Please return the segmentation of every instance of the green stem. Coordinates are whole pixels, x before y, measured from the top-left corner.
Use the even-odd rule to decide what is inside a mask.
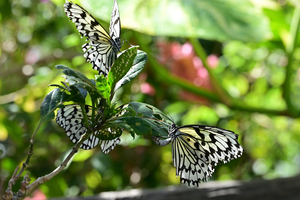
[[[215,89],[222,100],[227,106],[231,106],[233,104],[233,100],[232,98],[224,88],[223,88],[218,79],[213,72],[209,66],[207,62],[207,55],[205,51],[199,41],[195,38],[189,38],[189,40],[193,46],[195,51],[197,55],[201,60],[209,75],[210,81]]]
[[[87,114],[85,109],[85,105],[80,104],[81,109],[83,114],[84,120],[83,118],[84,122],[83,120],[84,123],[84,126],[87,127],[89,127],[89,124]]]
[[[96,106],[94,98],[91,99],[92,103],[92,120],[94,123],[95,119],[95,110]]]
[[[141,34],[135,33],[136,39],[137,39],[139,44],[144,51],[148,54],[148,58],[152,68],[155,72],[157,78],[160,80],[170,84],[174,84],[184,89],[200,96],[202,96],[215,102],[219,102],[220,100],[218,96],[205,89],[197,87],[191,83],[168,72],[164,66],[160,65],[157,61],[151,54],[152,54],[150,48],[145,44],[143,42],[140,35]]]
[[[152,52],[148,45],[144,43],[140,34],[134,32],[136,38],[142,50],[143,50],[148,54],[149,60],[151,67],[155,72],[157,78],[164,81],[164,83],[171,85],[175,85],[185,90],[195,94],[203,97],[213,102],[222,103],[226,105],[231,109],[243,111],[252,113],[256,112],[273,115],[289,116],[294,117],[300,117],[300,111],[295,116],[287,110],[266,109],[261,107],[250,106],[241,100],[237,99],[232,99],[229,105],[225,103],[223,98],[219,98],[219,96],[203,89],[195,86],[187,81],[175,76],[170,73],[161,65],[157,61],[152,55]]]
[[[289,36],[290,36],[286,46],[286,52],[288,56],[288,62],[286,68],[286,74],[285,81],[283,85],[283,95],[286,102],[288,111],[294,116],[295,116],[299,113],[299,109],[295,107],[295,106],[292,100],[291,93],[291,80],[294,73],[294,71],[292,68],[292,64],[294,52],[297,41],[297,37],[299,29],[300,19],[300,9],[296,7],[293,16],[291,23]]]

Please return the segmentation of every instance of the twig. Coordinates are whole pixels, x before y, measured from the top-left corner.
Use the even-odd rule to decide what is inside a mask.
[[[80,141],[74,146],[72,150],[61,164],[61,165],[54,170],[50,173],[44,176],[40,177],[35,181],[29,185],[26,186],[26,193],[25,191],[26,196],[30,193],[31,193],[33,189],[47,181],[51,180],[52,178],[65,168],[72,157],[77,153],[80,146],[85,140],[84,136],[83,138],[82,136],[81,141]]]
[[[27,167],[28,166],[33,149],[33,140],[29,141],[31,142],[30,148],[27,159],[26,160],[23,164],[23,166],[17,175],[17,173],[19,169],[19,167],[17,166],[10,180],[6,191],[3,197],[3,200],[19,200],[23,199],[31,193],[33,189],[47,181],[51,179],[66,167],[68,163],[75,154],[77,153],[80,146],[92,133],[89,129],[88,130],[80,140],[72,149],[72,150],[61,164],[61,165],[54,170],[50,173],[44,176],[37,178],[33,183],[29,184],[31,179],[29,177],[29,173],[27,173],[24,177],[22,182],[21,183],[20,188],[18,192],[14,194],[12,191],[12,187],[20,177],[22,173]]]
[[[20,185],[21,185],[19,190],[17,194],[18,198],[24,198],[26,196],[27,188],[26,188],[29,183],[30,183],[31,179],[29,177],[29,172],[26,172],[28,173],[24,176],[23,180]]]
[[[32,138],[30,141],[30,145],[28,153],[28,155],[25,162],[22,164],[22,168],[21,169],[17,175],[18,178],[20,178],[20,177],[24,171],[28,166],[30,161],[30,159],[33,154],[33,147],[34,141]]]
[[[9,200],[13,198],[12,186],[15,185],[16,182],[19,178],[16,177],[16,175],[19,169],[19,167],[17,166],[10,180],[9,181],[7,189],[5,192],[4,197],[3,195],[3,200]]]

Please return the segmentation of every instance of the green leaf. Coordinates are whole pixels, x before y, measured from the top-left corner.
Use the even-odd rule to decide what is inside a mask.
[[[144,120],[149,123],[152,129],[152,135],[156,136],[157,137],[166,137],[164,138],[168,137],[168,132],[169,124],[167,124],[161,121],[150,119],[145,118]]]
[[[164,113],[155,107],[148,104],[137,102],[132,102],[130,103],[122,106],[126,109],[126,111],[122,116],[118,118],[118,123],[115,125],[118,126],[118,124],[126,124],[130,126],[133,131],[132,134],[134,133],[138,135],[147,134],[145,133],[150,133],[155,136],[166,137],[168,136],[168,130],[169,126],[173,123]],[[142,130],[144,125],[145,130]]]
[[[120,128],[116,126],[108,125],[110,126],[106,126],[100,127],[102,128],[98,130],[98,133],[100,134],[94,135],[98,138],[102,140],[110,140],[114,139],[118,137],[122,134],[123,130]]]
[[[169,127],[173,122],[170,118],[165,115],[162,111],[155,107],[151,105],[143,103],[137,102],[132,102],[128,104],[128,108],[133,110],[136,112],[136,116],[138,116],[144,119],[151,126],[152,130],[152,134],[155,136],[165,137],[169,136],[167,131]]]
[[[173,123],[171,119],[165,115],[162,111],[155,107],[149,104],[138,102],[130,102],[128,105],[129,108],[133,109],[136,113],[136,115],[137,115],[149,118],[153,118],[157,120],[161,120],[171,124],[172,123]]]
[[[70,85],[75,85],[79,88],[80,88],[84,89],[88,91],[92,99],[96,99],[102,96],[98,93],[96,86],[95,88],[95,83],[93,80],[89,79],[84,75],[81,73],[66,66],[62,65],[56,65],[56,68],[59,69],[63,69],[63,73],[67,76],[65,76]]]
[[[107,121],[104,125],[104,126],[109,127],[117,127],[127,131],[131,134],[133,138],[135,138],[135,134],[136,134],[132,128],[126,123],[125,118],[121,117],[123,118],[115,117],[117,118],[113,118]]]
[[[102,75],[96,75],[96,87],[98,92],[102,97],[106,99],[109,104],[110,104],[110,96],[111,88],[109,84],[108,83],[107,79]]]
[[[154,0],[150,1],[138,0],[123,0],[118,3],[122,23],[122,27],[129,29],[134,29],[149,35],[157,35],[171,37],[185,37],[201,38],[210,40],[227,41],[225,40],[260,41],[270,37],[269,23],[262,10],[256,7],[248,0],[178,0],[166,1]],[[96,0],[90,0],[82,6],[96,16],[109,22],[113,2],[100,1]],[[108,12],[99,12],[100,9],[108,8]]]
[[[111,68],[111,69],[108,74],[108,81],[112,89],[114,88],[116,83],[122,78],[124,77],[124,76],[129,70],[132,67],[134,59],[135,58],[137,54],[137,50],[138,46],[133,46],[135,47],[130,47],[130,48],[122,52],[121,55],[119,55],[117,60],[114,63]]]
[[[144,119],[137,117],[126,117],[125,120],[126,122],[132,129],[137,135],[142,135],[150,133],[152,133],[152,129],[150,124],[145,121]]]
[[[148,57],[146,53],[142,51],[138,50],[137,53],[137,54],[133,62],[133,65],[124,77],[116,83],[114,90],[114,92],[124,85],[129,82],[137,76],[143,69],[147,61]]]
[[[84,105],[85,103],[85,99],[87,95],[87,91],[79,86],[80,85],[75,84],[70,86],[70,87],[65,84],[67,83],[61,82],[65,85],[63,86],[55,84],[51,84],[48,86],[52,86],[57,87],[62,90],[65,94],[66,95],[64,101],[72,101],[76,103],[78,103]],[[69,93],[71,94],[68,94]]]
[[[74,85],[71,85],[70,88],[71,95],[70,100],[71,100],[77,103],[84,105],[85,103],[86,94],[84,94],[84,90],[79,88]]]
[[[63,69],[63,73],[68,76],[73,76],[78,78],[82,80],[82,81],[90,84],[93,85],[93,82],[80,72],[76,70],[74,70],[66,66],[62,65],[56,65],[55,67],[58,69]]]
[[[62,104],[66,99],[70,97],[70,96],[63,92],[58,88],[55,88],[55,89],[48,93],[44,99],[41,105],[40,111],[41,115],[41,121],[47,121],[53,119],[55,116],[54,112],[56,108]]]
[[[68,92],[68,88],[65,87],[57,84],[50,84],[49,86],[61,88],[59,89],[63,90],[67,90]]]

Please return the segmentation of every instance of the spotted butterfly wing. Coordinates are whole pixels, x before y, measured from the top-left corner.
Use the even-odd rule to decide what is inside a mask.
[[[154,141],[159,145],[164,146],[172,142],[172,153],[173,163],[176,168],[176,175],[180,177],[180,182],[188,186],[194,187],[194,186],[198,187],[200,182],[207,181],[214,171],[214,167],[220,162],[226,163],[233,159],[241,156],[243,151],[242,146],[237,141],[238,135],[231,131],[211,126],[197,125],[190,125],[178,127],[173,123],[169,128],[169,138],[163,140],[153,136]]]
[[[110,31],[110,36],[112,39],[114,43],[113,46],[120,51],[121,45],[120,36],[121,28],[120,17],[118,7],[117,1],[115,0],[114,0],[113,11],[112,9],[110,25],[109,29]]]
[[[77,143],[80,139],[82,135],[86,133],[87,129],[84,125],[83,122],[84,117],[80,105],[66,105],[65,107],[60,109],[57,111],[56,122],[65,130],[66,134],[73,143]],[[112,140],[101,140],[94,135],[100,134],[107,133],[114,134],[119,133],[123,130],[112,130],[111,128],[100,130],[95,132],[95,134],[91,134],[89,138],[82,143],[80,147],[81,148],[86,150],[95,148],[100,142],[100,146],[103,153],[107,154],[114,149],[116,145],[120,143],[120,138],[118,137]],[[92,111],[91,107],[86,105],[85,107],[88,119],[92,116]]]
[[[115,148],[117,144],[119,144],[121,140],[120,137],[118,137],[112,140],[101,140],[100,146],[103,153],[106,154],[107,154]],[[118,134],[118,135],[124,131],[120,128],[116,127],[112,128],[108,128],[103,130],[98,131],[97,134],[104,134],[102,135],[111,134]]]
[[[83,123],[83,119],[84,119],[82,111],[80,106],[78,105],[68,105],[63,108],[59,109],[57,112],[56,120],[57,124],[63,128],[64,129],[66,134],[73,143],[77,143],[80,139],[82,135],[86,133],[87,130]],[[87,150],[88,149],[92,149],[96,147],[99,143],[100,139],[91,134],[90,137],[81,144],[80,148]],[[86,112],[88,116],[91,116],[91,110],[89,106],[85,106]]]
[[[121,46],[120,39],[121,26],[120,25],[120,19],[117,2],[114,0],[114,3],[110,25],[110,34],[108,34],[101,24],[90,14],[83,8],[77,4],[72,3],[67,1],[64,5],[64,10],[67,15],[75,24],[77,29],[82,37],[86,37],[86,41],[90,41],[82,46],[86,60],[92,64],[93,68],[98,71],[99,75],[103,75],[106,77],[112,65],[117,58],[117,54],[120,50]]]

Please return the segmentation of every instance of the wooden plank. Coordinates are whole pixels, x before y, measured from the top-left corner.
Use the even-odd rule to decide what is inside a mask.
[[[103,192],[96,196],[83,198],[84,197],[63,198],[59,198],[59,200],[65,199],[68,200],[116,200],[120,199],[125,200],[203,200],[207,199],[220,200],[287,200],[300,200],[300,174],[299,176],[269,180],[255,180],[247,182],[235,181],[226,181],[222,182],[212,181],[201,184],[201,187],[197,188],[190,188],[183,186],[177,186],[155,189],[145,189],[147,190],[134,189],[125,191],[109,192]],[[52,200],[56,200],[54,197]]]

